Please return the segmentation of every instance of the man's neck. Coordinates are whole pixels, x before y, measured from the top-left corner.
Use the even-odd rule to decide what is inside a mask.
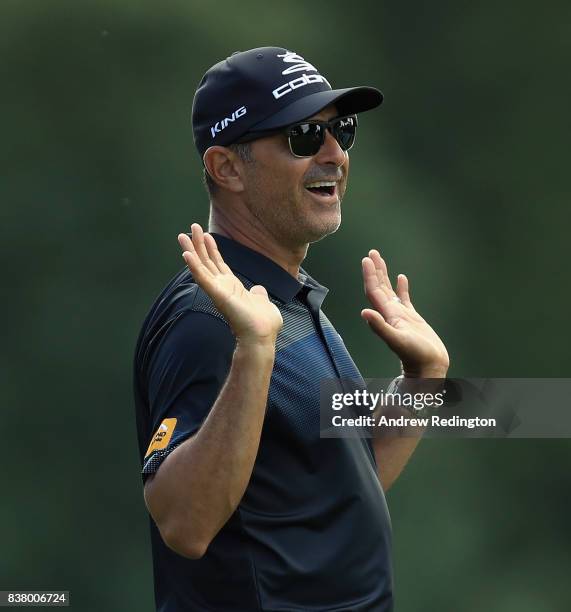
[[[269,258],[285,270],[297,280],[300,266],[307,254],[308,244],[299,246],[294,248],[280,243],[271,235],[256,225],[251,225],[246,229],[239,223],[232,222],[231,218],[211,212],[208,232],[216,233],[231,239]]]

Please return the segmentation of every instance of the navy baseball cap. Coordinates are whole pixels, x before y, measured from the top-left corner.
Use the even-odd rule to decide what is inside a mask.
[[[335,103],[341,116],[367,111],[380,105],[384,97],[377,88],[362,86],[333,90],[327,79],[310,63],[296,53],[279,47],[261,47],[242,52],[237,52],[211,67],[205,74],[199,84],[194,97],[192,112],[192,125],[195,144],[201,157],[210,146],[217,145],[227,146],[245,137],[249,139],[305,119],[317,113],[330,104]]]

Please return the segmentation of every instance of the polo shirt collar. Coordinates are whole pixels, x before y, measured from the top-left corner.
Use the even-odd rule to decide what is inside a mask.
[[[272,260],[258,252],[251,249],[231,239],[216,233],[212,234],[225,261],[231,269],[235,270],[245,276],[255,284],[263,285],[271,295],[284,303],[288,303],[300,292],[306,293],[313,306],[320,307],[329,289],[320,284],[300,268],[300,280],[296,280],[293,276]]]

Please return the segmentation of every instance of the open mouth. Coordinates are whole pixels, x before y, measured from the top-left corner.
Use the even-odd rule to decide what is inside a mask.
[[[323,196],[331,196],[335,194],[336,188],[336,181],[320,181],[306,185],[306,189],[312,193]]]

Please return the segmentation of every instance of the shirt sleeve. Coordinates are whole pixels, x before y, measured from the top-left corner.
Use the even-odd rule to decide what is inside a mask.
[[[146,374],[151,430],[148,449],[144,455],[142,473],[143,481],[152,473],[156,472],[163,461],[174,449],[197,431],[210,411],[224,383],[229,371],[235,346],[235,339],[226,321],[211,314],[189,310],[179,315],[157,341],[146,370]]]

